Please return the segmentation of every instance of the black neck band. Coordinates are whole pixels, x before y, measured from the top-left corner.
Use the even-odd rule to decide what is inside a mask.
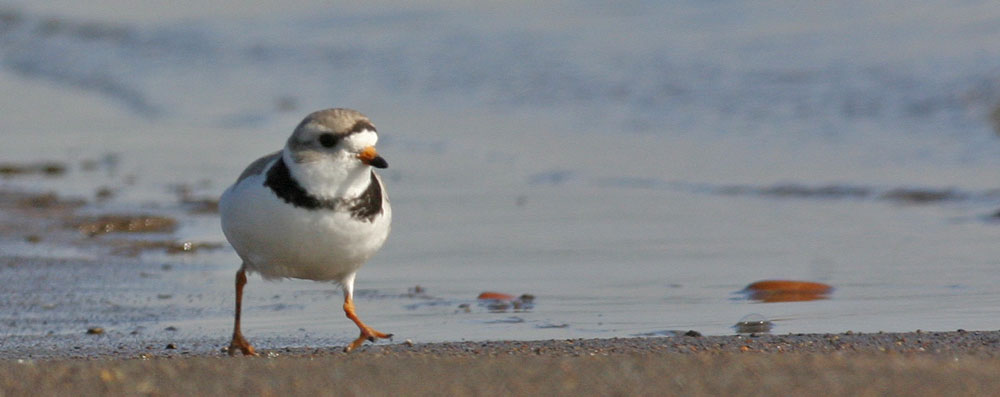
[[[352,199],[337,198],[333,199],[322,199],[309,194],[292,176],[283,159],[279,157],[277,161],[268,171],[264,185],[271,189],[282,200],[296,207],[312,210],[335,210],[339,208],[347,208],[354,218],[371,221],[382,212],[382,191],[376,175],[372,171],[369,185],[363,193],[357,197]]]

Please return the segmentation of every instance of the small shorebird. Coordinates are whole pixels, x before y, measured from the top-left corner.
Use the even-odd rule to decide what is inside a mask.
[[[387,163],[374,149],[378,137],[375,127],[365,115],[351,109],[328,109],[311,113],[297,126],[282,150],[263,157],[251,163],[221,197],[219,207],[223,232],[243,262],[236,274],[236,289],[234,331],[228,354],[257,355],[240,331],[240,320],[243,289],[247,281],[246,272],[258,273],[265,279],[295,278],[340,283],[344,293],[343,312],[360,328],[360,336],[344,349],[349,352],[365,342],[393,336],[375,330],[363,323],[356,314],[353,299],[353,286],[357,271],[384,243],[390,231],[391,208],[382,183],[372,168],[387,168]]]

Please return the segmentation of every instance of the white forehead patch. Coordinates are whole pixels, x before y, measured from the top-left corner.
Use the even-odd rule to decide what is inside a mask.
[[[345,147],[349,150],[358,151],[366,147],[375,145],[378,140],[378,136],[376,132],[366,129],[360,132],[351,134],[344,138]]]

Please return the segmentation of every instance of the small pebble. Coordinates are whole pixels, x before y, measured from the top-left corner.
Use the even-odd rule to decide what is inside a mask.
[[[92,327],[87,329],[86,333],[88,334],[95,335],[99,335],[104,333],[104,329],[100,327]]]
[[[498,292],[486,291],[478,295],[477,299],[484,300],[510,301],[514,300],[514,296],[507,294]]]

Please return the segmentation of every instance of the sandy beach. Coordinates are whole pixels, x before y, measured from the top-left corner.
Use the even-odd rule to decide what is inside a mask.
[[[482,342],[369,346],[347,355],[335,347],[265,351],[261,357],[230,357],[221,352],[191,355],[160,351],[149,353],[95,352],[86,358],[32,360],[7,358],[0,362],[0,390],[5,395],[51,395],[71,392],[92,395],[290,394],[325,395],[759,395],[771,394],[864,395],[985,395],[1000,387],[998,352],[1000,332],[958,332],[882,334],[784,335],[566,340],[526,342]]]

